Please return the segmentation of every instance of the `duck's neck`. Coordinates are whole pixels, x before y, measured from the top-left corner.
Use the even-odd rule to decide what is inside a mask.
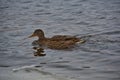
[[[38,40],[42,40],[46,39],[43,33],[42,35],[40,35],[38,36]]]

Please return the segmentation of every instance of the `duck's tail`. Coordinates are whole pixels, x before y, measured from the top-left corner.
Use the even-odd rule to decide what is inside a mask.
[[[87,42],[85,41],[87,40],[81,39],[77,42],[75,43],[80,44]]]

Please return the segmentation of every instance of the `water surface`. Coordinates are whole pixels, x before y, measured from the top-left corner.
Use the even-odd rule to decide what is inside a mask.
[[[0,80],[57,80],[112,80],[120,80],[120,67],[119,69],[120,63],[120,0],[0,0]],[[58,34],[74,35],[78,35],[78,37],[90,35],[92,36],[85,37],[86,43],[78,45],[73,49],[69,50],[57,50],[45,49],[46,56],[42,57],[34,57],[31,42],[36,39],[23,39],[31,34],[34,30],[39,28],[45,30],[45,35],[48,37]]]

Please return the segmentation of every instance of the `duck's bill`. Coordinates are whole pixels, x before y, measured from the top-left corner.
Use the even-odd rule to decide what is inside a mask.
[[[33,34],[28,37],[29,38],[31,38],[36,36],[37,35]]]

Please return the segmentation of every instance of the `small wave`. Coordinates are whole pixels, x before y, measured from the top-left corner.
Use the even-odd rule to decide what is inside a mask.
[[[0,65],[0,67],[11,67],[8,65]]]
[[[112,31],[108,32],[105,32],[100,34],[105,34],[109,35],[114,34],[120,34],[120,31]]]
[[[94,34],[90,34],[95,36],[100,35],[109,35],[120,34],[120,29],[118,32],[117,30],[115,31],[103,32],[96,33]]]
[[[2,28],[1,27],[0,32],[9,31],[11,31],[24,29],[26,28],[16,28],[18,27],[11,28],[7,27],[9,28]]]

